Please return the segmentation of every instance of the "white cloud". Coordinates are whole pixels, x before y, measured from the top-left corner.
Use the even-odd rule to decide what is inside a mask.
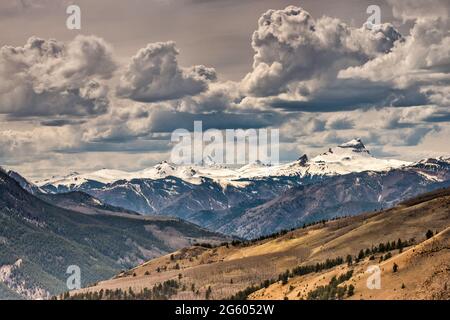
[[[105,113],[108,107],[107,87],[101,84],[102,79],[109,79],[116,68],[111,49],[102,39],[92,36],[77,36],[73,41],[66,45],[55,40],[45,40],[33,37],[22,47],[15,47],[5,46],[0,49],[0,112],[14,117],[47,116],[81,116]]]
[[[393,10],[394,17],[398,18],[404,21],[425,19],[432,18],[440,18],[447,19],[449,16],[450,7],[450,3],[446,0],[387,0],[388,4],[392,6]]]
[[[252,45],[255,51],[253,70],[242,81],[243,89],[251,95],[258,96],[268,96],[289,93],[300,99],[306,100],[317,91],[334,81],[339,70],[352,66],[358,66],[380,55],[390,51],[394,43],[402,37],[392,25],[386,24],[375,30],[371,30],[364,26],[359,29],[352,28],[339,20],[325,16],[317,20],[313,19],[309,13],[298,7],[291,6],[283,10],[269,10],[259,19],[258,28],[253,35]]]
[[[435,104],[443,107],[448,105],[450,78],[450,22],[449,18],[450,2],[438,0],[422,0],[416,1],[404,0],[402,1],[392,1],[393,9],[395,16],[404,20],[413,20],[414,24],[409,36],[405,37],[405,41],[397,43],[390,53],[375,58],[360,66],[354,66],[340,72],[338,76],[342,79],[352,79],[358,81],[367,81],[374,85],[381,85],[406,92],[423,98],[421,102],[419,98],[416,104]]]
[[[351,67],[345,70],[341,71],[339,76],[344,79],[365,79],[375,82],[387,82],[400,89],[404,89],[415,85],[428,84],[445,80],[450,80],[450,41],[449,22],[438,19],[422,19],[417,22],[404,42],[397,44],[392,52],[374,59],[361,66]]]
[[[194,66],[190,68],[182,68],[178,65],[177,56],[179,53],[175,46],[174,42],[153,43],[142,49],[133,57],[121,79],[117,88],[117,92],[119,96],[142,102],[152,102],[176,99],[186,96],[192,96],[208,90],[208,82],[216,80],[216,74],[214,69],[203,66]]]

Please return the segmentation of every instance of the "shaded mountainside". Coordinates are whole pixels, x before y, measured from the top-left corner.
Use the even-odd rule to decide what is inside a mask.
[[[332,149],[310,160],[305,156],[294,162],[278,166],[269,166],[261,164],[251,164],[236,170],[220,167],[196,167],[188,168],[162,163],[149,170],[136,173],[140,178],[113,180],[122,175],[129,177],[134,174],[107,170],[85,175],[73,175],[61,180],[47,181],[40,188],[50,194],[78,191],[87,193],[106,204],[124,208],[146,215],[174,216],[222,233],[247,238],[252,238],[273,233],[283,229],[298,227],[310,222],[391,207],[400,202],[416,195],[450,185],[450,160],[442,158],[422,160],[416,163],[408,163],[395,160],[385,160],[374,158],[359,139]]]
[[[444,179],[431,180],[423,174],[425,170],[407,169],[391,170],[383,173],[367,172],[357,173],[329,178],[322,182],[293,188],[276,198],[257,207],[246,210],[243,214],[227,224],[220,227],[218,231],[226,233],[233,233],[241,236],[245,235],[250,238],[280,230],[294,228],[305,223],[309,223],[323,219],[328,219],[388,208],[402,201],[426,192],[450,186],[450,172],[446,163]]]
[[[179,178],[170,176],[162,179],[141,179],[121,180],[106,184],[95,181],[88,181],[80,185],[69,188],[62,186],[57,187],[49,185],[41,187],[49,193],[55,193],[68,192],[72,190],[84,192],[89,194],[105,203],[135,211],[143,215],[153,214],[165,216],[174,216],[214,230],[224,223],[228,223],[247,209],[270,200],[292,187],[302,183],[298,177],[288,177],[260,179],[254,181],[246,179],[241,179],[242,186],[223,185],[211,179],[202,178],[200,184],[191,183]],[[309,183],[322,178],[307,179]]]
[[[98,207],[80,205],[86,213],[93,208],[95,214],[83,214],[79,211],[67,210],[48,203],[28,193],[4,171],[0,171],[0,276],[2,284],[0,288],[0,298],[10,298],[18,294],[25,298],[44,298],[66,289],[67,269],[70,265],[80,266],[82,284],[86,285],[111,276],[120,270],[197,242],[223,241],[224,237],[187,222],[172,218],[156,217],[144,217],[98,203]],[[75,199],[73,195],[63,196],[65,203],[74,203]],[[91,197],[77,194],[79,200],[94,201]]]
[[[354,288],[352,297],[374,298],[374,295],[366,294],[359,284],[364,283],[369,275],[361,271],[370,264],[381,263],[381,268],[390,274],[395,260],[400,268],[399,278],[386,275],[382,289],[377,292],[376,299],[391,298],[394,290],[403,290],[403,297],[410,299],[448,297],[448,287],[442,279],[450,279],[450,266],[448,241],[450,222],[450,189],[444,189],[406,202],[391,209],[323,222],[255,241],[235,242],[215,247],[197,246],[177,251],[172,254],[151,260],[135,268],[93,286],[71,293],[72,298],[82,298],[95,299],[101,297],[111,299],[123,298],[126,291],[128,298],[160,299],[164,298],[177,299],[225,299],[233,296],[237,298],[279,299],[308,297],[309,291],[314,298],[330,288],[333,295],[336,291],[335,286],[353,283]],[[439,244],[431,250],[421,250],[430,247],[426,238],[436,234],[431,240]],[[433,288],[432,295],[427,295],[422,292],[429,283]],[[404,259],[405,254],[413,254],[418,258]],[[346,261],[350,254],[352,262],[350,269]],[[401,289],[401,282],[405,282],[405,288]],[[331,282],[334,274],[337,278]],[[423,273],[425,266],[428,271]]]
[[[40,193],[36,196],[49,203],[59,207],[86,214],[94,214],[117,215],[140,215],[133,211],[113,206],[106,204],[95,198],[85,193],[76,191],[72,192],[55,194],[44,194]]]

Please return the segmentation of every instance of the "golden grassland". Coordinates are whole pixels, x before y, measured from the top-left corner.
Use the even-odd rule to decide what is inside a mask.
[[[394,208],[379,212],[344,218],[291,231],[279,236],[246,244],[229,244],[211,248],[197,246],[183,249],[173,253],[147,262],[133,269],[121,273],[112,279],[100,282],[90,287],[82,289],[71,294],[121,289],[125,291],[132,289],[135,293],[172,279],[179,281],[180,289],[170,299],[205,299],[206,291],[210,288],[210,299],[227,299],[241,290],[269,279],[277,279],[280,274],[295,267],[311,265],[338,257],[355,256],[360,251],[388,241],[407,240],[415,240],[415,244],[406,248],[400,253],[396,250],[391,250],[392,258],[380,263],[382,286],[380,290],[369,290],[366,285],[368,275],[365,271],[370,264],[378,264],[380,253],[371,260],[367,257],[349,266],[345,263],[328,270],[290,278],[284,285],[279,281],[250,295],[249,299],[305,299],[309,291],[321,285],[326,285],[334,275],[338,276],[350,270],[354,271],[352,278],[341,285],[353,285],[356,292],[349,299],[449,299],[448,282],[450,271],[449,241],[450,213],[450,191],[440,192],[404,203]],[[425,235],[429,229],[438,234],[426,241]],[[397,273],[392,271],[394,262],[399,266]]]

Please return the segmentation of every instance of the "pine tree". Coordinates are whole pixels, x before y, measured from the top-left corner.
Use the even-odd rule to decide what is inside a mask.
[[[209,300],[211,295],[212,291],[211,287],[209,286],[205,294],[206,301],[207,300]]]
[[[403,244],[400,238],[399,238],[397,242],[397,249],[402,249],[403,248]]]
[[[360,260],[364,258],[364,251],[361,249],[358,255],[358,260]]]
[[[355,289],[353,285],[354,284],[350,284],[348,288],[348,292],[347,293],[348,297],[350,297],[354,295],[354,289]]]
[[[397,264],[395,263],[394,262],[393,268],[393,272],[396,273],[397,272],[399,268]]]
[[[353,259],[351,255],[347,255],[346,261],[349,267],[350,266],[353,264]]]

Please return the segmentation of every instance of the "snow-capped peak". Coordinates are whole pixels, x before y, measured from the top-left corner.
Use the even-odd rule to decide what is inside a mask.
[[[240,172],[245,172],[249,170],[262,168],[269,167],[271,166],[269,164],[265,164],[261,161],[259,160],[257,160],[253,162],[243,166],[237,170]]]
[[[360,138],[356,138],[349,141],[338,146],[338,148],[347,148],[357,150],[361,150],[368,151]]]
[[[362,157],[369,158],[373,158],[371,155],[369,150],[367,150],[362,140],[358,138],[342,144],[334,148],[331,148],[326,152],[312,159],[316,162],[322,161],[325,162],[348,161],[357,159]]]
[[[409,162],[389,159],[379,159],[372,156],[370,152],[365,146],[361,139],[358,138],[342,144],[334,148],[330,148],[329,151],[317,156],[310,161],[310,173],[315,173],[319,174],[320,172],[328,174],[345,174],[353,172],[370,171],[381,171],[399,167],[410,164]]]
[[[269,165],[259,161],[245,165],[240,168],[232,168],[216,165],[212,158],[203,159],[202,165],[180,166],[164,161],[150,168],[135,172],[129,172],[105,169],[86,174],[68,176],[68,177],[44,181],[40,185],[46,184],[72,186],[78,186],[88,181],[96,181],[104,183],[111,183],[119,180],[148,179],[156,180],[171,177],[176,177],[190,183],[197,184],[202,183],[204,177],[217,181],[223,185],[232,184],[237,186],[243,184],[242,180],[261,179],[272,177],[318,175],[322,176],[344,174],[366,171],[382,171],[400,167],[411,163],[397,160],[378,159],[372,156],[360,139],[353,139],[311,159],[304,155],[294,162],[277,165]]]

